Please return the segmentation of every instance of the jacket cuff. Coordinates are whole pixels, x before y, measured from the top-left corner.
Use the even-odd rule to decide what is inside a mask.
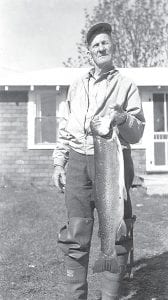
[[[129,114],[127,114],[127,118],[123,125],[118,126],[118,127],[120,134],[125,141],[130,144],[133,144],[138,143],[142,136],[144,129],[144,123],[137,119],[133,116]]]

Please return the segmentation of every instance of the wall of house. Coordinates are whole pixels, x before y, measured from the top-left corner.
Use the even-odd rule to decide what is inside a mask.
[[[1,91],[0,94],[0,166],[0,186],[11,185],[52,185],[52,179],[51,179],[53,171],[52,160],[52,150],[38,150],[40,149],[31,150],[27,148],[27,113],[28,95],[28,91]],[[145,172],[145,150],[139,149],[132,149],[132,155],[135,169],[135,173],[137,176]]]
[[[24,91],[20,91],[2,92],[1,90],[0,95],[0,166],[0,186],[9,185],[20,185],[24,184],[39,185],[47,185],[51,183],[51,177],[53,169],[51,156],[52,154],[52,150],[27,150],[27,112],[28,92]]]

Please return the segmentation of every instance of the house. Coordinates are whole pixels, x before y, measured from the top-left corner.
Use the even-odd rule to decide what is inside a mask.
[[[43,185],[51,184],[51,179],[53,171],[52,160],[52,154],[57,137],[59,119],[61,115],[62,104],[66,98],[69,86],[78,76],[86,72],[86,68],[57,68],[23,73],[17,72],[8,72],[0,71],[0,162],[1,166],[0,171],[0,186],[9,183],[18,185],[22,184]],[[132,146],[132,156],[134,161],[135,171],[136,175],[143,178],[149,178],[149,174],[153,174],[157,177],[165,179],[168,173],[168,68],[127,68],[119,70],[126,76],[133,79],[139,89],[142,100],[146,121],[145,131],[142,140],[137,144]]]

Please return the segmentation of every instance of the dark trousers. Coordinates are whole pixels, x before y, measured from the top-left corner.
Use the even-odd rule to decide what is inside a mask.
[[[94,156],[90,155],[86,156],[87,155],[80,154],[72,150],[71,150],[67,169],[66,180],[66,190],[65,197],[66,205],[68,216],[68,218],[76,217],[89,218],[93,218],[93,212],[95,207],[94,202],[94,198],[93,191],[92,187],[94,182]],[[125,184],[127,192],[127,202],[125,202],[125,218],[131,217],[132,213],[132,209],[129,191],[131,185],[134,177],[133,162],[131,156],[131,149],[124,149],[123,152],[124,159],[125,179]]]

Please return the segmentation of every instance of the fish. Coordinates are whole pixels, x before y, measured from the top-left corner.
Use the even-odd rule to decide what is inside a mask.
[[[117,125],[109,129],[110,124],[109,119],[104,119],[104,123],[102,118],[95,117],[90,124],[93,137],[94,147],[94,163],[95,167],[94,190],[95,206],[97,211],[99,224],[99,234],[101,242],[101,252],[93,267],[93,272],[96,273],[107,271],[114,273],[119,273],[120,271],[116,250],[115,243],[121,236],[126,236],[127,230],[124,220],[124,200],[127,197],[124,178],[124,164],[122,147],[119,139]]]

